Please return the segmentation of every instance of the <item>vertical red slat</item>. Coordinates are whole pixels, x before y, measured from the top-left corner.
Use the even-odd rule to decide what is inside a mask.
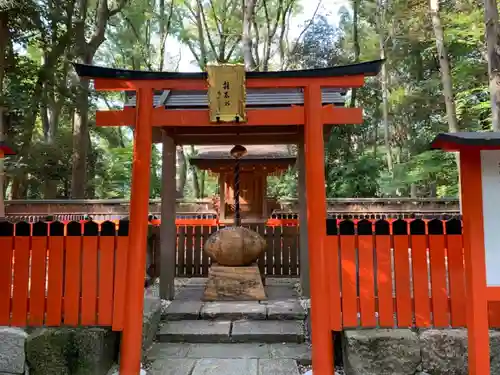
[[[358,327],[358,313],[357,290],[357,274],[356,263],[355,240],[355,235],[340,235],[341,266],[342,294],[342,307],[343,327]]]
[[[98,324],[104,326],[111,326],[113,322],[113,299],[114,271],[115,236],[114,230],[108,235],[103,231],[108,227],[111,229],[107,223],[103,223],[99,240],[99,258],[98,299]]]
[[[330,272],[328,274],[330,299],[330,311],[331,329],[335,331],[342,331],[342,313],[340,283],[339,250],[339,237],[336,235],[327,235],[325,238],[325,245],[327,260],[327,268]]]
[[[412,263],[413,275],[413,286],[415,310],[415,318],[416,326],[422,328],[431,326],[431,313],[429,295],[429,279],[427,263],[427,238],[425,234],[421,235],[411,235],[411,242]]]
[[[447,251],[449,275],[449,279],[451,314],[451,325],[454,327],[462,327],[466,326],[466,304],[465,277],[465,273],[463,251],[463,242],[462,235],[447,235]]]
[[[97,282],[98,268],[97,264],[98,254],[98,239],[97,235],[84,235],[83,240],[82,263],[82,289],[81,308],[81,325],[96,325],[97,307]],[[96,224],[94,223],[87,223],[86,226],[90,224]]]
[[[16,223],[16,236],[14,242],[14,270],[12,311],[11,322],[11,326],[26,326],[28,309],[29,285],[30,249],[31,243],[29,223]],[[24,228],[25,224],[29,228]]]
[[[394,254],[396,297],[396,310],[398,327],[412,327],[412,304],[410,290],[410,279],[409,256],[409,239],[407,234],[405,235],[394,235]]]
[[[64,313],[64,324],[70,326],[75,326],[79,325],[80,302],[81,274],[81,258],[82,246],[81,227],[80,223],[70,222],[66,228],[67,234],[65,246],[66,246],[64,292],[64,305],[63,309]]]
[[[64,232],[65,226],[61,223],[57,222],[57,224],[53,222],[50,225],[50,236],[48,240],[48,251],[49,255],[48,264],[48,279],[47,302],[46,326],[60,326],[62,319],[62,307],[64,275],[64,251],[65,241]],[[58,233],[54,232],[57,230],[61,231]]]
[[[45,231],[45,236],[37,236],[35,232],[32,238],[31,251],[32,249],[31,264],[30,296],[29,313],[29,326],[42,326],[44,322],[45,310],[46,275],[47,245],[47,233],[48,225],[45,223],[36,223],[35,226],[44,226],[41,231]],[[38,229],[35,227],[34,232]]]
[[[0,326],[7,326],[10,322],[11,299],[12,281],[13,258],[14,240],[13,233],[14,229],[12,224],[8,222],[1,222],[0,225],[0,298]]]
[[[434,327],[449,327],[448,295],[446,281],[445,248],[445,239],[444,235],[429,235],[430,268],[431,274],[432,299]]]
[[[375,284],[373,250],[373,235],[357,235],[358,243],[359,278],[359,292],[360,302],[361,324],[362,327],[375,327],[377,323],[375,313]]]
[[[124,322],[125,296],[127,265],[128,241],[129,240],[128,233],[128,221],[124,221],[120,225],[118,236],[116,238],[115,265],[114,293],[113,316],[113,322],[112,329],[115,331],[122,331]]]
[[[376,234],[376,240],[377,274],[378,307],[379,319],[379,326],[390,328],[394,327],[394,309],[393,296],[391,250],[391,239],[390,235]]]

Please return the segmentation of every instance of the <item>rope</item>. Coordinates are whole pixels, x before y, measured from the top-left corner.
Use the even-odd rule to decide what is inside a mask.
[[[234,171],[234,191],[235,213],[235,226],[240,226],[241,224],[240,207],[240,162],[239,158],[235,160]]]

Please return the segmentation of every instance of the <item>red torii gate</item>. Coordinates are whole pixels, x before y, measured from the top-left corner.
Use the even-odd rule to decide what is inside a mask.
[[[120,375],[139,375],[141,357],[144,268],[146,259],[147,223],[150,180],[150,167],[153,127],[162,127],[184,135],[189,134],[189,128],[204,129],[212,134],[225,134],[226,140],[228,131],[238,137],[238,143],[257,143],[265,137],[291,143],[299,143],[304,135],[306,175],[307,222],[311,283],[313,358],[313,367],[315,375],[331,375],[333,371],[333,352],[331,330],[341,330],[340,305],[331,309],[329,296],[339,295],[340,290],[329,290],[333,270],[326,270],[327,259],[333,255],[324,251],[326,214],[324,162],[324,125],[362,124],[362,108],[346,108],[323,105],[322,88],[358,88],[363,86],[365,77],[378,74],[382,60],[352,65],[308,70],[273,72],[246,72],[246,88],[302,89],[304,97],[303,106],[292,105],[286,108],[248,108],[246,122],[223,123],[210,123],[209,109],[170,109],[153,106],[153,90],[207,91],[207,73],[181,73],[134,71],[75,64],[75,69],[80,77],[94,80],[94,88],[99,91],[117,91],[132,90],[136,92],[136,107],[115,111],[96,111],[96,126],[135,126],[130,207],[130,224],[126,307],[120,359]]]

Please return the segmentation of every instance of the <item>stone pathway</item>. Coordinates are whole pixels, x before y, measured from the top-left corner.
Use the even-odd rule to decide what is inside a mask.
[[[163,320],[156,337],[156,341],[146,355],[149,375],[299,375],[299,365],[309,365],[311,361],[311,353],[309,344],[305,342],[306,336],[304,325],[306,311],[302,306],[292,282],[268,280],[266,288],[268,300],[260,302],[201,302],[205,279],[190,279],[179,289],[175,300],[170,303],[162,313]]]

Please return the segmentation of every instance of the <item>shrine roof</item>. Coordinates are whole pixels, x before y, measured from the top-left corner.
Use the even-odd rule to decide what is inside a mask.
[[[437,135],[431,144],[431,149],[441,149],[447,151],[459,151],[466,148],[468,149],[472,148],[483,149],[500,149],[500,132],[459,132],[455,133],[441,133]]]
[[[291,159],[296,159],[288,150],[287,145],[250,145],[245,147],[248,153],[242,158],[247,159],[278,159],[282,158]],[[207,146],[197,147],[198,151],[197,155],[191,158],[194,159],[233,159],[230,154],[231,146],[223,145],[218,146]]]
[[[246,78],[266,78],[270,79],[277,78],[309,78],[322,77],[343,76],[360,75],[373,76],[379,73],[383,60],[371,61],[341,66],[337,66],[324,68],[298,70],[278,71],[268,71],[264,72],[256,71],[246,72]],[[74,63],[74,67],[79,77],[110,79],[139,80],[158,80],[181,79],[207,79],[207,72],[166,72],[144,71],[110,68],[98,66]]]
[[[239,160],[243,164],[265,164],[266,166],[273,165],[280,166],[286,169],[288,166],[293,165],[296,161],[296,157],[290,154],[286,145],[251,145],[246,146],[248,153]],[[231,146],[210,146],[198,147],[198,155],[189,158],[191,163],[203,169],[209,169],[215,166],[221,166],[234,163],[234,159],[230,155]]]

